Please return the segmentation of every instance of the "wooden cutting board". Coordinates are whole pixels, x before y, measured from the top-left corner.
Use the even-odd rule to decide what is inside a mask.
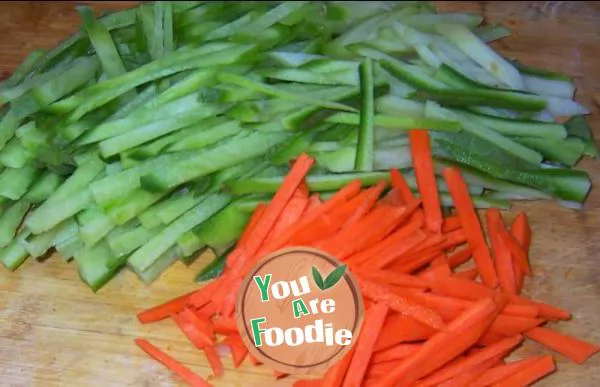
[[[73,265],[64,263],[59,257],[53,256],[41,263],[29,259],[15,274],[0,268],[0,386],[175,386],[181,383],[161,366],[150,360],[135,347],[132,341],[135,336],[147,337],[202,375],[210,374],[206,361],[168,321],[142,327],[135,318],[136,312],[194,289],[193,276],[208,258],[203,258],[189,269],[177,263],[152,286],[144,286],[130,273],[125,273],[94,295],[80,281]],[[600,343],[600,231],[600,191],[594,188],[583,211],[564,209],[553,203],[517,204],[511,211],[526,210],[535,232],[531,256],[536,278],[527,285],[534,297],[573,311],[574,321],[560,324],[558,330]],[[495,45],[503,53],[531,65],[540,66],[574,75],[578,88],[577,99],[593,111],[592,122],[596,136],[600,139],[600,113],[597,103],[600,89],[600,2],[440,2],[439,7],[446,11],[472,11],[484,14],[489,21],[502,23],[514,31],[514,35]],[[80,21],[74,5],[88,2],[1,2],[0,7],[0,72],[10,72],[32,49],[52,47],[75,30]],[[543,382],[539,386],[600,386],[600,355],[577,367],[557,354],[559,372]],[[291,379],[275,382],[268,371],[260,367],[243,366],[235,371],[228,357],[224,378],[213,381],[215,386],[289,386]],[[600,184],[600,161],[584,160],[579,167],[590,172],[595,185]],[[96,9],[115,9],[131,6],[136,2],[93,2]],[[549,353],[536,344],[528,343],[522,353]]]

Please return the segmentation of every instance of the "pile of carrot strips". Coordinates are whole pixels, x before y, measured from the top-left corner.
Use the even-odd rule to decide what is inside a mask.
[[[528,256],[533,236],[526,215],[521,212],[508,225],[498,209],[488,209],[480,221],[460,170],[449,167],[442,171],[456,211],[443,217],[437,189],[428,131],[415,129],[409,135],[417,181],[418,195],[412,192],[399,170],[391,170],[390,187],[383,181],[373,187],[363,188],[357,179],[323,202],[317,194],[311,195],[304,181],[314,162],[306,153],[299,156],[271,202],[257,207],[233,251],[229,255],[222,275],[200,289],[140,313],[137,318],[144,324],[170,318],[200,351],[204,352],[215,378],[223,375],[223,365],[215,347],[222,345],[229,347],[236,368],[245,362],[260,365],[249,353],[238,332],[234,315],[235,296],[242,280],[262,257],[283,248],[301,245],[325,250],[346,264],[359,283],[365,306],[365,318],[361,331],[351,351],[319,379],[299,380],[293,386],[349,387],[354,386],[528,386],[556,371],[553,355],[532,356],[508,362],[506,358],[528,338],[580,365],[600,350],[598,346],[556,331],[546,324],[572,318],[568,311],[525,297],[521,292],[525,279],[533,275]],[[144,339],[135,339],[137,345],[192,386],[210,386],[207,381]],[[288,376],[273,370],[274,379]]]

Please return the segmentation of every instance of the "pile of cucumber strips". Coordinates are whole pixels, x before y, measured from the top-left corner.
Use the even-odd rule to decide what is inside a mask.
[[[318,160],[307,180],[309,188],[325,197],[356,178],[368,186],[389,177],[389,168],[399,168],[416,191],[407,130],[417,128],[430,130],[438,172],[450,165],[461,167],[477,206],[508,208],[512,200],[554,200],[573,208],[580,208],[591,186],[587,173],[573,168],[581,157],[599,155],[585,118],[589,111],[574,100],[575,87],[569,76],[527,66],[497,53],[487,43],[511,35],[500,25],[484,25],[481,15],[437,12],[430,3],[417,1],[367,2],[334,1],[242,2],[161,1],[98,16],[90,8],[80,7],[82,27],[55,48],[31,52],[0,87],[0,262],[13,271],[29,257],[37,258],[56,250],[61,258],[73,261],[83,281],[96,292],[126,266],[149,284],[177,260],[190,264],[205,248],[213,249],[219,257],[198,275],[198,281],[219,275],[228,249],[235,242],[256,206],[273,196],[294,158],[304,151]],[[438,185],[444,207],[453,205],[441,176]]]

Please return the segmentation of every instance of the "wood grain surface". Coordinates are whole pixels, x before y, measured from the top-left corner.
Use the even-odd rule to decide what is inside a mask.
[[[202,258],[190,270],[177,263],[152,286],[144,286],[129,272],[124,273],[95,295],[79,280],[75,268],[55,256],[42,263],[30,259],[14,274],[0,268],[0,386],[178,386],[180,381],[137,349],[131,340],[138,335],[148,338],[204,376],[211,373],[206,361],[168,321],[142,327],[134,317],[138,311],[194,289],[193,275],[207,260]],[[600,2],[535,1],[531,2],[505,2],[439,2],[439,7],[444,10],[473,11],[483,13],[489,22],[500,22],[512,29],[515,34],[495,45],[501,52],[529,64],[574,74],[578,88],[577,99],[594,112],[591,120],[596,137],[600,137]],[[534,297],[571,310],[574,316],[573,322],[559,324],[558,330],[600,343],[600,252],[600,190],[594,188],[583,211],[568,210],[547,202],[515,205],[511,211],[526,210],[535,231],[531,257],[536,276],[526,287]],[[136,2],[1,2],[0,7],[0,72],[10,72],[32,49],[52,47],[75,30],[80,20],[74,9],[76,4],[91,3],[98,9],[115,9],[130,6]],[[557,354],[559,372],[537,385],[544,386],[574,386],[593,387],[600,385],[600,356],[595,357],[582,366],[576,366]],[[213,381],[215,386],[290,386],[293,379],[275,381],[267,369],[245,365],[234,371],[231,359],[227,357],[225,377]],[[595,186],[600,185],[600,161],[587,159],[577,166],[590,172]],[[521,353],[549,353],[534,343],[527,343]]]

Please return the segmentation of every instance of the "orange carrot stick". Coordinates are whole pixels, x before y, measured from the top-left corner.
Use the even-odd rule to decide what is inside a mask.
[[[444,218],[442,226],[442,232],[443,234],[460,229],[462,226],[460,222],[460,219],[458,215],[454,215]]]
[[[423,205],[425,216],[425,222],[428,229],[435,233],[440,233],[442,228],[443,223],[436,178],[431,150],[431,146],[429,133],[425,130],[409,130],[409,141],[417,185]]]
[[[454,269],[459,266],[466,262],[472,257],[473,251],[470,247],[466,247],[456,251],[455,251],[447,257],[447,262],[451,269]]]
[[[392,188],[393,187],[397,189],[405,205],[407,205],[416,200],[418,200],[413,193],[410,187],[404,177],[399,170],[395,169],[391,169],[390,174]]]
[[[199,376],[194,373],[188,368],[146,340],[139,338],[135,338],[134,343],[150,356],[164,365],[180,377],[191,386],[196,387],[207,387],[211,386],[209,383]]]
[[[420,349],[423,344],[397,344],[385,350],[380,351],[373,354],[372,360],[372,364],[384,363],[387,362],[396,361],[404,358]]]
[[[221,344],[227,345],[230,349],[233,359],[234,363],[234,367],[237,368],[241,365],[245,357],[248,355],[252,362],[253,358],[249,353],[241,338],[238,334],[231,334],[224,339]],[[255,363],[254,365],[259,365],[257,364]]]
[[[342,230],[346,229],[350,227],[369,212],[370,212],[373,207],[377,201],[379,197],[387,185],[387,182],[381,179],[376,185],[367,189],[365,199],[348,220],[342,227]]]
[[[514,275],[513,260],[509,249],[501,235],[502,230],[504,227],[500,211],[492,208],[487,210],[485,214],[488,228],[488,233],[491,239],[496,271],[500,285],[506,292],[513,294],[517,293]]]
[[[543,358],[543,356],[534,356],[509,363],[496,366],[486,371],[477,379],[471,382],[470,387],[483,387],[490,386],[504,379],[525,369],[532,364]]]
[[[468,269],[461,271],[456,272],[454,275],[458,278],[470,280],[472,281],[476,279],[478,275],[478,272],[476,268],[470,268],[472,269]]]
[[[197,290],[168,301],[164,303],[141,312],[137,315],[138,319],[142,324],[146,324],[158,321],[168,317],[173,314],[179,312],[186,304],[195,293],[200,292]]]
[[[356,269],[352,268],[352,271],[358,276],[363,277],[368,280],[385,284],[416,288],[422,288],[426,289],[429,288],[428,282],[425,280],[416,276],[401,274],[391,273],[388,271],[374,269],[370,269],[367,267],[360,267]]]
[[[514,336],[525,332],[540,325],[546,321],[545,319],[509,315],[505,314],[499,314],[490,327],[490,332],[508,337]]]
[[[215,345],[204,346],[203,350],[205,354],[210,365],[214,375],[218,377],[223,375],[224,371],[223,365],[220,357],[214,346]]]
[[[199,349],[203,349],[204,347],[209,346],[213,344],[212,338],[206,335],[198,329],[189,321],[181,314],[175,314],[171,317],[176,324],[194,346]]]
[[[455,362],[445,367],[440,369],[428,377],[422,380],[419,384],[420,387],[427,387],[439,385],[441,383],[463,373],[476,366],[491,359],[504,355],[522,342],[523,338],[522,336],[513,336],[515,337],[508,338],[487,347],[471,355],[466,356]]]
[[[493,385],[496,387],[504,387],[527,386],[555,371],[556,367],[554,360],[551,356],[545,356],[525,368]]]
[[[323,378],[322,387],[341,387],[343,383],[347,373],[349,366],[354,354],[356,347],[354,346],[347,354],[343,356],[341,360],[336,363],[335,365],[328,369]]]
[[[479,302],[456,318],[448,326],[447,331],[439,331],[426,341],[418,352],[402,361],[399,365],[381,379],[380,386],[385,387],[410,385],[419,379],[425,377],[455,358],[474,344],[485,331],[493,318],[498,306],[491,297]]]
[[[589,358],[600,350],[600,347],[597,346],[590,343],[556,331],[543,327],[536,327],[524,333],[527,337],[563,355],[578,364],[582,364]]]
[[[439,384],[439,387],[459,387],[470,386],[472,382],[476,380],[489,369],[501,361],[501,357],[496,357],[487,360],[471,368],[460,374],[455,376],[451,379]],[[421,387],[421,382],[414,387]]]
[[[248,224],[242,233],[237,246],[241,247],[246,245],[250,237],[251,237],[256,226],[263,215],[267,207],[266,203],[259,203],[252,215],[250,219]]]
[[[455,168],[444,168],[443,174],[446,181],[455,207],[467,239],[474,252],[475,263],[483,281],[488,287],[495,288],[498,284],[498,279],[495,271],[493,262],[476,212],[466,184],[459,170]]]
[[[218,317],[212,320],[213,327],[215,334],[228,335],[238,333],[237,325],[234,319],[222,316],[218,316]]]
[[[375,347],[376,352],[385,350],[401,343],[411,342],[423,340],[432,336],[437,330],[429,326],[419,322],[413,318],[395,313],[397,314],[390,314],[385,322]]]
[[[267,244],[274,240],[281,235],[281,233],[288,229],[292,225],[298,221],[304,212],[308,204],[308,199],[296,194],[289,202],[284,211],[274,225],[271,231],[265,240],[265,244]]]
[[[372,357],[375,344],[380,333],[389,309],[387,305],[376,303],[367,311],[363,325],[359,336],[355,345],[355,351],[349,366],[350,372],[347,374],[343,384],[344,387],[358,387],[360,386]]]
[[[397,294],[397,289],[392,290],[385,286],[359,277],[358,281],[363,295],[375,301],[387,304],[393,310],[411,317],[418,321],[423,323],[437,330],[445,328],[442,318],[434,311],[415,302]]]

